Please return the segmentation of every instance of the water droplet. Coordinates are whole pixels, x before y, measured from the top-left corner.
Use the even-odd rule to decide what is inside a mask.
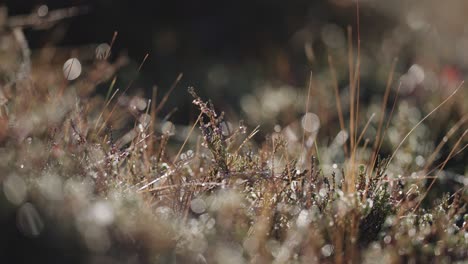
[[[320,127],[320,122],[319,118],[316,114],[308,112],[308,113],[305,114],[302,119],[302,127],[308,132],[316,132]]]
[[[110,45],[106,43],[101,43],[103,44],[98,45],[95,51],[96,55],[96,58],[100,60],[104,60],[108,58],[110,54],[111,49]]]
[[[200,198],[196,198],[191,201],[190,207],[193,212],[197,214],[201,214],[201,213],[205,212],[206,208],[206,203]]]
[[[139,118],[139,121],[143,128],[147,128],[151,122],[151,117],[150,115],[145,113],[146,114],[142,114]]]
[[[321,197],[325,197],[327,194],[327,190],[324,188],[323,188],[319,190],[319,194]]]
[[[214,218],[210,218],[207,222],[206,225],[207,229],[211,229],[214,228],[216,221]]]
[[[281,126],[277,124],[274,126],[274,131],[278,133],[281,132]]]
[[[6,199],[15,205],[19,205],[25,200],[27,192],[27,189],[26,184],[23,179],[16,175],[11,175],[7,177],[3,183],[3,189]]]
[[[321,248],[321,252],[323,256],[327,257],[331,256],[332,252],[333,253],[334,248],[331,244],[327,244],[325,245]]]
[[[312,218],[310,212],[306,210],[302,210],[299,214],[298,219],[297,217],[296,223],[299,228],[304,228],[308,226],[312,220]]]
[[[333,24],[326,24],[326,25],[322,27],[321,34],[322,41],[329,47],[334,48],[340,48],[344,46],[346,38],[342,28],[337,25]]]
[[[423,158],[421,155],[418,155],[415,160],[416,164],[421,167],[424,166],[425,162],[424,156]]]
[[[42,231],[44,227],[44,224],[38,212],[35,208],[31,203],[24,203],[18,211],[17,216],[17,226],[20,231],[25,235],[31,237],[35,237],[39,235]]]
[[[81,64],[77,58],[70,58],[64,63],[63,67],[63,71],[64,75],[67,80],[74,80],[80,76],[82,69]]]
[[[164,123],[161,129],[163,134],[170,135],[174,135],[175,133],[175,126],[172,122],[168,121]]]
[[[425,76],[424,71],[422,67],[416,64],[413,64],[408,71],[409,74],[413,77],[417,84],[419,84],[423,82]]]
[[[41,5],[37,10],[37,14],[39,17],[43,17],[47,16],[49,10],[47,5]]]
[[[173,216],[173,210],[171,208],[163,206],[156,208],[156,210],[155,211],[157,216],[161,218],[163,220],[168,220],[172,218]]]
[[[407,25],[413,30],[419,30],[430,27],[430,25],[426,20],[423,15],[423,13],[418,10],[410,10],[407,15],[406,18]]]
[[[233,129],[232,131],[232,124],[229,122],[224,122],[222,123],[221,124],[221,131],[224,136],[229,136],[229,133],[232,133]]]
[[[59,176],[47,174],[38,179],[38,183],[40,190],[41,194],[47,199],[49,200],[53,200],[57,201],[62,199],[63,197],[63,185],[62,180]]]
[[[192,157],[193,159],[194,154],[193,150],[189,150],[186,152],[187,158],[191,159]]]
[[[239,129],[241,134],[245,134],[247,132],[247,128],[244,124],[243,120],[241,120],[239,125]]]
[[[98,224],[102,226],[106,226],[111,224],[114,220],[114,213],[113,209],[109,203],[105,201],[99,201],[94,204],[89,210],[89,217],[93,220]]]
[[[335,139],[336,144],[339,146],[341,146],[346,143],[346,142],[348,138],[348,134],[345,130],[341,130],[337,135]]]
[[[130,100],[129,105],[133,110],[143,111],[147,108],[148,102],[148,101],[143,98],[138,97],[134,97]],[[143,114],[146,115],[150,118],[147,120],[150,120],[151,119],[149,115],[147,114]]]
[[[384,237],[384,241],[387,245],[388,244],[390,243],[392,239],[390,235],[388,235]]]

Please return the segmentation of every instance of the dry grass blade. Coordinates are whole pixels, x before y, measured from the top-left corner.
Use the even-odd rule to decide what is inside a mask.
[[[110,43],[109,48],[104,54],[102,58],[102,59],[107,60],[108,60],[111,54],[112,49],[114,45],[118,35],[118,32],[116,31],[114,31],[114,33]]]
[[[310,97],[311,89],[312,91],[313,79],[313,74],[314,73],[310,72],[310,76],[308,90],[306,101],[305,112],[305,114],[306,116],[309,111]],[[305,147],[304,143],[305,141],[305,136],[306,132],[304,127],[302,130],[303,131],[302,138],[302,151],[304,151]],[[306,160],[302,161],[305,162],[305,161]]]
[[[161,101],[155,111],[156,114],[160,112],[160,111],[167,101],[170,95],[182,78],[184,74],[180,73],[170,88],[163,97]]]
[[[354,152],[358,146],[364,135],[367,130],[368,127],[375,116],[375,113],[373,113],[368,120],[365,125],[356,142],[355,149],[352,151]]]
[[[385,114],[389,96],[393,81],[393,78],[397,61],[395,58],[391,66],[391,70],[388,77],[382,104],[381,109],[379,121],[373,148],[373,153],[370,160],[370,164],[368,166],[372,172],[375,165],[376,160],[378,154],[380,150],[380,147],[383,141],[383,137],[382,130],[383,122],[385,118]],[[392,116],[398,95],[398,92],[395,98],[391,114]],[[399,92],[401,84],[400,82],[398,89]],[[391,117],[387,119],[391,121]],[[389,122],[386,126],[388,127]]]
[[[234,153],[233,156],[237,155],[242,148],[249,140],[253,138],[253,136],[259,132],[259,127],[261,126],[258,126],[253,129],[253,130],[249,135],[241,144]]]
[[[416,211],[419,207],[429,192],[433,186],[438,177],[437,175],[441,172],[442,172],[446,165],[448,161],[452,158],[455,151],[458,147],[463,139],[468,133],[468,130],[465,130],[456,143],[443,163],[439,170],[439,173],[436,174],[436,177],[433,178],[429,186],[425,192],[419,200],[419,201],[413,210],[414,211]]]
[[[438,145],[431,155],[427,160],[423,170],[425,173],[433,163],[442,148],[455,133],[464,123],[468,121],[468,114],[465,114],[446,134],[443,138],[443,139]]]
[[[340,127],[341,131],[346,131],[343,114],[341,104],[341,100],[338,83],[338,80],[332,57],[329,54],[328,58],[329,66],[332,77],[333,83],[334,93],[335,99],[338,115]],[[347,144],[343,144],[344,152],[345,152],[345,156],[348,156],[347,149]]]
[[[103,114],[104,114],[105,109],[106,109],[117,93],[118,93],[119,89],[116,89],[112,95],[111,95],[109,99],[108,100],[106,96],[106,103],[96,121],[94,129],[95,131],[97,127],[98,126]],[[115,84],[116,78],[114,78],[110,86],[108,94],[110,95],[110,93]]]
[[[450,95],[442,102],[429,113],[418,122],[405,136],[394,151],[389,160],[388,163],[391,163],[397,152],[409,136],[415,129],[429,117],[445,104],[447,102],[463,87],[464,82],[463,81],[451,95]]]
[[[353,64],[354,57],[353,53],[352,34],[352,28],[348,26],[348,57],[349,77],[349,81],[350,99],[349,97],[350,103],[350,110],[349,108],[350,114],[349,128],[350,134],[350,150],[354,149],[354,140],[355,140],[354,136],[355,130],[354,132],[355,117],[354,112],[355,106],[355,102],[354,75],[354,62]]]
[[[105,121],[100,128],[97,133],[97,134],[101,134],[100,133],[105,126],[108,122],[111,117],[117,106],[118,105],[114,105],[108,116]],[[141,69],[149,56],[149,53],[147,53],[143,59],[139,67],[138,68],[137,72],[138,74],[141,70]],[[134,81],[136,77],[133,79],[132,79],[126,88],[123,92],[124,95],[130,88],[133,84]]]
[[[356,132],[354,135],[354,140],[356,143],[357,130],[359,126],[358,125],[359,119],[360,87],[360,78],[361,56],[361,47],[360,26],[360,17],[359,0],[356,0],[356,10],[357,32],[357,51],[356,68],[354,80],[355,82],[354,86],[356,90],[355,97],[355,121],[354,119]]]
[[[196,120],[192,126],[188,134],[179,150],[175,157],[173,161],[175,164],[178,159],[186,144],[194,129],[198,123],[203,114],[203,112],[201,112]]]
[[[150,131],[153,132],[154,132],[156,123],[156,108],[158,87],[157,86],[153,86],[152,93],[152,97],[151,102],[152,100],[150,115],[151,120],[150,127]],[[154,151],[154,140],[152,137],[149,141],[149,145],[148,152],[152,155]]]

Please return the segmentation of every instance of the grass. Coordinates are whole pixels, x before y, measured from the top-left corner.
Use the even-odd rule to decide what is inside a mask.
[[[335,146],[321,142],[319,131],[306,131],[299,125],[275,129],[262,141],[255,140],[259,127],[253,129],[241,122],[235,126],[208,100],[201,98],[192,87],[187,91],[200,115],[185,129],[175,128],[168,118],[159,118],[166,102],[182,77],[181,74],[158,104],[156,87],[150,100],[128,95],[131,83],[122,91],[115,84],[114,75],[122,60],[112,63],[107,58],[95,60],[84,75],[70,83],[50,65],[43,65],[24,79],[15,79],[1,89],[6,101],[1,105],[0,126],[0,168],[3,193],[1,205],[2,221],[12,220],[18,233],[7,233],[13,242],[2,241],[3,248],[21,248],[38,261],[69,261],[79,263],[111,262],[121,263],[430,263],[464,262],[468,259],[468,220],[466,183],[452,185],[459,189],[439,196],[430,195],[435,182],[446,173],[449,160],[460,154],[466,146],[466,131],[459,133],[466,124],[466,115],[455,124],[433,151],[415,177],[393,176],[399,172],[412,173],[395,162],[406,142],[424,121],[435,116],[460,92],[462,85],[444,98],[402,136],[391,155],[380,155],[384,140],[398,126],[391,123],[399,105],[399,89],[392,95],[396,60],[391,67],[374,137],[370,138],[367,133],[375,115],[364,122],[365,105],[360,105],[360,44],[354,59],[351,34],[349,29],[349,127],[345,124],[348,114],[343,111],[338,79],[332,57],[328,57],[338,123],[343,136]],[[29,260],[27,255],[5,250],[1,257],[19,262]],[[315,80],[311,76],[303,114],[309,113]],[[110,83],[106,98],[96,93],[98,84]],[[330,153],[337,146],[343,153],[343,159],[338,163]],[[290,140],[290,133],[302,136],[302,140]],[[449,151],[441,151],[448,141]],[[44,69],[47,74],[33,74]],[[455,143],[448,140],[457,134]]]

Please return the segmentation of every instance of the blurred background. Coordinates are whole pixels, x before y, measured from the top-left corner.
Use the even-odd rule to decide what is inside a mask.
[[[101,43],[110,43],[114,32],[119,32],[112,50],[111,61],[125,54],[130,61],[117,72],[117,87],[123,89],[132,83],[129,94],[151,99],[153,87],[157,86],[159,101],[181,72],[183,76],[161,113],[177,124],[187,124],[197,117],[186,89],[193,85],[202,97],[211,99],[234,123],[241,118],[251,126],[262,125],[262,132],[279,131],[285,128],[293,128],[304,114],[309,76],[313,72],[310,109],[320,121],[320,138],[325,146],[330,146],[340,129],[333,90],[334,80],[328,61],[328,55],[333,59],[345,120],[348,116],[349,102],[348,40],[352,41],[353,64],[357,53],[358,20],[360,40],[360,128],[376,112],[378,120],[381,104],[392,62],[397,59],[390,101],[395,97],[397,88],[401,82],[395,116],[388,133],[389,142],[383,146],[382,155],[390,155],[409,129],[454,91],[465,77],[468,64],[468,19],[465,14],[468,9],[468,2],[461,0],[451,0],[441,3],[435,0],[407,1],[402,0],[388,1],[361,0],[358,17],[356,2],[351,0],[307,1],[163,1],[58,0],[54,1],[5,1],[9,18],[28,15],[46,18],[55,10],[73,7],[82,8],[80,13],[57,23],[43,23],[39,26],[26,26],[23,31],[33,54],[33,65],[45,65],[36,54],[54,46],[56,68],[61,70],[64,60],[59,51],[78,57],[85,66],[93,63],[95,50]],[[415,163],[414,158],[428,156],[450,127],[454,125],[467,110],[466,88],[454,100],[420,127],[411,138],[407,156],[398,155],[405,168]],[[375,120],[367,129],[364,139],[374,139],[377,125]],[[105,82],[98,87],[97,94],[105,94],[110,84]],[[459,173],[464,173],[465,166],[456,160]],[[148,58],[138,74],[137,69],[148,52]],[[349,40],[347,28],[352,30]]]
[[[347,72],[346,26],[352,26],[355,47],[357,21],[355,0],[306,1],[302,0],[294,1],[184,1],[76,0],[26,1],[5,1],[10,15],[31,14],[44,4],[49,11],[75,6],[88,7],[85,13],[47,27],[26,29],[26,36],[32,49],[36,50],[52,44],[61,47],[74,47],[96,43],[110,42],[114,31],[119,32],[113,51],[114,55],[126,52],[131,59],[131,63],[120,74],[119,79],[124,83],[130,79],[146,53],[151,54],[132,88],[141,91],[149,98],[153,85],[157,85],[162,93],[168,89],[179,73],[185,74],[171,99],[168,109],[177,106],[176,119],[183,120],[188,114],[186,87],[192,84],[204,96],[208,95],[213,100],[233,107],[238,112],[248,107],[248,101],[242,97],[259,89],[286,86],[303,88],[307,82],[312,69],[320,79],[320,73],[328,71],[327,55],[333,55],[339,72]],[[380,90],[394,58],[399,57],[397,72],[404,73],[416,62],[424,74],[424,87],[430,89],[439,86],[439,82],[448,79],[456,82],[462,78],[467,64],[468,30],[464,13],[468,10],[468,3],[462,0],[436,1],[386,1],[362,0],[361,4],[360,25],[362,55],[363,97],[371,96],[366,91]],[[410,84],[405,91],[411,94],[415,85]],[[345,82],[347,77],[343,74],[339,79]]]

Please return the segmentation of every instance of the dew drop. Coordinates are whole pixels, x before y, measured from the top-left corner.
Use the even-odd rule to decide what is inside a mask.
[[[197,214],[201,214],[201,213],[205,212],[206,208],[206,204],[202,199],[198,198],[191,200],[191,202],[190,207],[193,212]]]
[[[151,122],[151,116],[148,114],[143,114],[139,117],[139,121],[143,128],[147,128]]]
[[[325,197],[327,194],[327,190],[324,188],[323,188],[319,190],[319,194],[321,197]]]
[[[96,58],[100,60],[104,60],[108,58],[109,57],[111,48],[109,44],[105,43],[101,43],[103,44],[98,45],[95,51],[96,55]]]
[[[320,122],[319,118],[316,114],[309,112],[305,114],[302,119],[302,127],[308,132],[316,132],[320,127]]]
[[[425,77],[424,69],[420,66],[418,64],[414,64],[409,68],[408,72],[414,79],[417,84],[418,84],[422,83]]]
[[[215,225],[216,221],[214,218],[210,218],[207,222],[206,225],[207,229],[213,229]]]
[[[41,5],[37,10],[37,14],[39,17],[43,17],[47,16],[49,9],[47,5]]]
[[[26,203],[18,210],[17,217],[17,226],[20,231],[25,235],[31,237],[35,237],[39,235],[42,231],[44,227],[44,224],[38,212],[35,208],[31,203]]]
[[[19,205],[25,200],[27,192],[27,189],[26,184],[23,179],[16,175],[11,175],[7,177],[3,183],[3,191],[8,201],[15,205]]]
[[[308,226],[311,223],[312,219],[310,212],[306,210],[302,210],[299,214],[299,215],[296,221],[296,225],[300,228],[304,228]]]
[[[387,245],[388,244],[390,243],[392,239],[391,240],[391,236],[388,235],[384,237],[384,241]]]
[[[174,135],[175,131],[175,126],[172,122],[168,121],[164,123],[162,127],[162,133],[169,135]]]
[[[114,219],[115,218],[113,209],[109,203],[105,201],[100,201],[96,203],[90,208],[88,213],[90,218],[96,223],[102,226],[107,226],[113,223]]]
[[[332,245],[328,244],[327,244],[321,248],[321,252],[323,256],[327,257],[331,256],[331,253],[332,255],[334,249]]]
[[[82,70],[81,64],[77,58],[70,58],[64,63],[63,67],[63,71],[64,75],[67,80],[73,80],[77,79],[80,75]]]
[[[193,150],[189,150],[186,152],[187,158],[191,159],[192,157],[193,159],[194,154]]]

